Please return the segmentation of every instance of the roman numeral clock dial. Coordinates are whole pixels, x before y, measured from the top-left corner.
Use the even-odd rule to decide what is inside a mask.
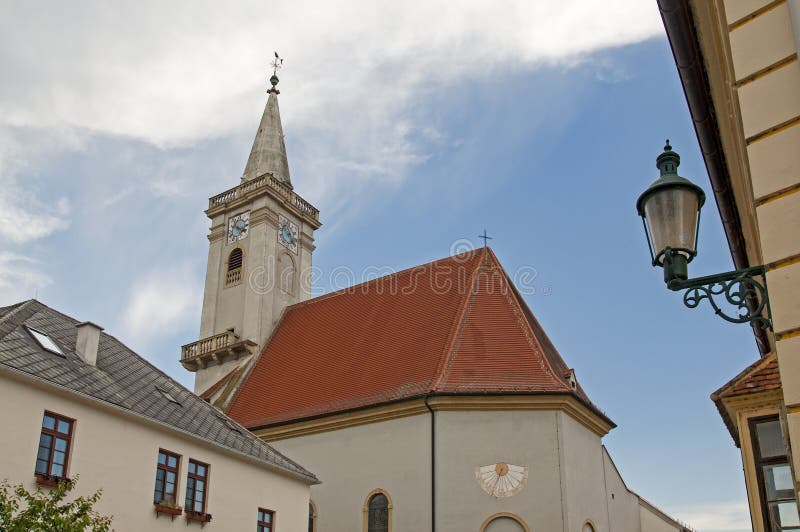
[[[248,234],[250,211],[246,211],[230,218],[228,222],[227,240],[228,244],[232,244],[247,237]]]
[[[296,254],[298,250],[299,230],[298,226],[283,216],[279,214],[278,226],[277,230],[278,236],[278,241],[285,247],[289,249]]]

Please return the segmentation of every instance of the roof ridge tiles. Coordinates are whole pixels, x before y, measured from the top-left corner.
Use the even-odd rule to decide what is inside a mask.
[[[228,413],[250,429],[289,423],[431,394],[570,394],[596,414],[612,423],[589,399],[578,384],[574,389],[561,373],[569,370],[491,249],[487,247],[412,267],[288,307],[261,352],[254,358],[229,404]],[[410,290],[386,291],[381,284],[408,282]]]
[[[0,317],[0,339],[4,338],[7,335],[17,326],[26,320],[32,315],[36,313],[39,309],[31,309],[31,307],[36,307],[36,304],[43,305],[43,304],[35,299],[30,299],[5,308],[10,308],[12,309]],[[19,323],[11,319],[21,314],[25,315],[25,316]],[[24,311],[28,311],[34,310],[26,315]]]
[[[477,275],[483,265],[480,264],[473,269],[471,276],[468,290],[464,297],[459,311],[451,331],[451,336],[448,341],[444,356],[436,372],[437,377],[434,382],[431,391],[436,391],[448,372],[453,359],[453,355],[456,343],[464,326],[464,321],[472,299]]]
[[[376,278],[370,279],[311,298],[289,305],[285,308],[285,312],[301,307],[322,302],[340,295],[345,295],[379,282],[385,282],[386,279],[393,278],[409,273],[415,270],[426,269],[440,263],[456,260],[463,256],[467,258],[461,259],[465,262],[476,255],[480,251],[476,249],[468,251],[434,260],[418,265],[408,267]]]
[[[519,299],[520,297],[516,290],[510,290],[514,296],[510,298],[515,307],[517,314],[517,319],[526,335],[529,341],[535,342],[538,351],[540,363],[546,366],[554,380],[560,384],[565,389],[572,392],[569,386],[561,379],[557,378],[558,373],[554,369],[551,364],[536,333],[533,330],[527,319],[523,319],[525,314]],[[512,284],[505,271],[500,265],[500,270],[504,280],[510,287]]]

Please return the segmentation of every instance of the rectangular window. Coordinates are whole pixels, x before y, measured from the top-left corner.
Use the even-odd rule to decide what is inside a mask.
[[[275,512],[267,509],[259,508],[258,511],[257,532],[274,532]]]
[[[67,478],[67,471],[74,420],[45,411],[43,419],[35,468],[35,474],[42,477],[58,479]]]
[[[177,479],[179,474],[180,456],[176,454],[163,450],[159,450],[158,454],[156,476],[153,503],[174,506],[176,503],[176,491]]]
[[[206,507],[206,497],[208,485],[208,464],[189,459],[188,467],[187,480],[185,503],[185,511],[189,511],[200,514],[204,514]]]
[[[778,415],[751,419],[749,423],[752,441],[765,529],[769,532],[780,532],[792,530],[800,530],[800,519],[794,489],[793,477],[782,435],[780,423]]]
[[[59,355],[64,356],[64,354],[58,345],[45,333],[27,326],[25,327],[31,335],[39,344],[42,348],[55,354]]]

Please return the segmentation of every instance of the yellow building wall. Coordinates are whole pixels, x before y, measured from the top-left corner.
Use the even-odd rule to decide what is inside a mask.
[[[705,58],[727,161],[746,240],[750,264],[765,264],[774,329],[774,349],[777,354],[782,383],[795,471],[800,471],[800,65],[797,52],[800,30],[792,20],[792,8],[800,10],[800,2],[760,0],[693,0],[692,7]]]
[[[156,517],[153,506],[153,497],[158,449],[162,448],[182,455],[177,489],[178,504],[183,507],[188,459],[192,458],[209,464],[209,471],[206,512],[212,514],[212,520],[203,526],[203,532],[245,530],[255,530],[258,507],[275,511],[278,530],[285,532],[307,531],[309,487],[303,482],[269,470],[264,466],[173,430],[143,421],[67,392],[60,392],[47,385],[35,384],[0,372],[0,424],[15,430],[4,431],[0,440],[0,479],[6,479],[14,485],[21,483],[29,490],[35,490],[34,469],[43,414],[46,410],[75,419],[68,469],[70,478],[80,477],[75,491],[83,496],[102,488],[103,494],[95,509],[105,515],[113,515],[112,528],[117,531],[173,531],[200,530],[199,523],[187,523],[182,515],[171,520],[169,516]]]

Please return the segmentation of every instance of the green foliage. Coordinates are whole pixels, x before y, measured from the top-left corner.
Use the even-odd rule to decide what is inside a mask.
[[[112,518],[101,515],[92,509],[100,498],[103,490],[97,491],[89,497],[79,497],[69,500],[66,499],[77,483],[77,477],[73,480],[65,481],[50,489],[44,490],[38,487],[35,492],[29,492],[22,484],[12,487],[7,480],[0,481],[0,530],[10,532],[82,532],[87,531],[108,532]]]

